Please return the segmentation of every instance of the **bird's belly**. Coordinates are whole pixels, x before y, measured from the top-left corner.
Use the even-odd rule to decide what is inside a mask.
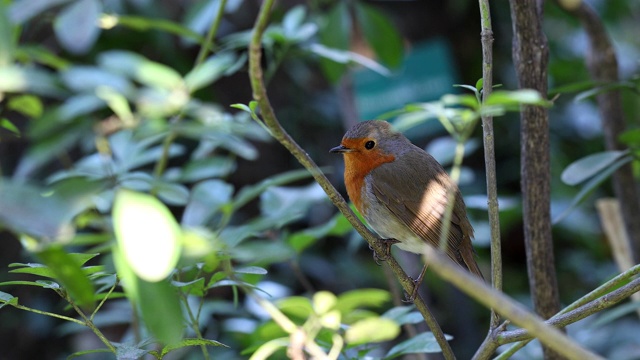
[[[372,202],[368,204],[366,213],[363,216],[372,229],[381,237],[385,239],[395,239],[399,241],[396,245],[402,250],[414,253],[423,253],[425,242],[413,232],[382,204],[377,202]]]

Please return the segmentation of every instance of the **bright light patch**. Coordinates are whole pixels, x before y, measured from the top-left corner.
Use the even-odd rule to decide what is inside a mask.
[[[181,231],[179,226],[170,212],[159,200],[152,196],[127,190],[119,190],[116,196],[113,209],[114,228],[117,240],[127,262],[131,268],[141,279],[151,282],[156,282],[164,279],[169,275],[176,265],[180,254],[180,245]]]

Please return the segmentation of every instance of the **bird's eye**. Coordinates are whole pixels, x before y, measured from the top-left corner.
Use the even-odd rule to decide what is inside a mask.
[[[367,141],[365,144],[365,148],[369,150],[370,150],[375,147],[375,142],[373,141]]]

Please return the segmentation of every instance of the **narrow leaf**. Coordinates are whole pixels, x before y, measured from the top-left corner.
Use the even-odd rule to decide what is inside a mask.
[[[622,157],[628,154],[628,151],[606,151],[587,156],[575,161],[565,168],[561,175],[561,180],[568,185],[576,185],[587,180],[596,175],[619,160]]]
[[[70,52],[76,54],[83,54],[89,51],[97,39],[100,33],[100,29],[98,26],[98,21],[102,8],[101,2],[94,0],[77,0],[63,9],[54,21],[54,29],[56,36],[64,48]]]

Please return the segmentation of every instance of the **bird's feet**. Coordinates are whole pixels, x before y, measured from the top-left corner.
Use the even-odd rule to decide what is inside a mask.
[[[391,238],[387,239],[379,239],[379,240],[385,248],[382,254],[378,254],[374,249],[373,256],[375,261],[377,265],[381,265],[381,261],[386,261],[391,255],[391,247],[392,245],[400,242],[401,241]],[[371,247],[369,248],[373,250]]]

